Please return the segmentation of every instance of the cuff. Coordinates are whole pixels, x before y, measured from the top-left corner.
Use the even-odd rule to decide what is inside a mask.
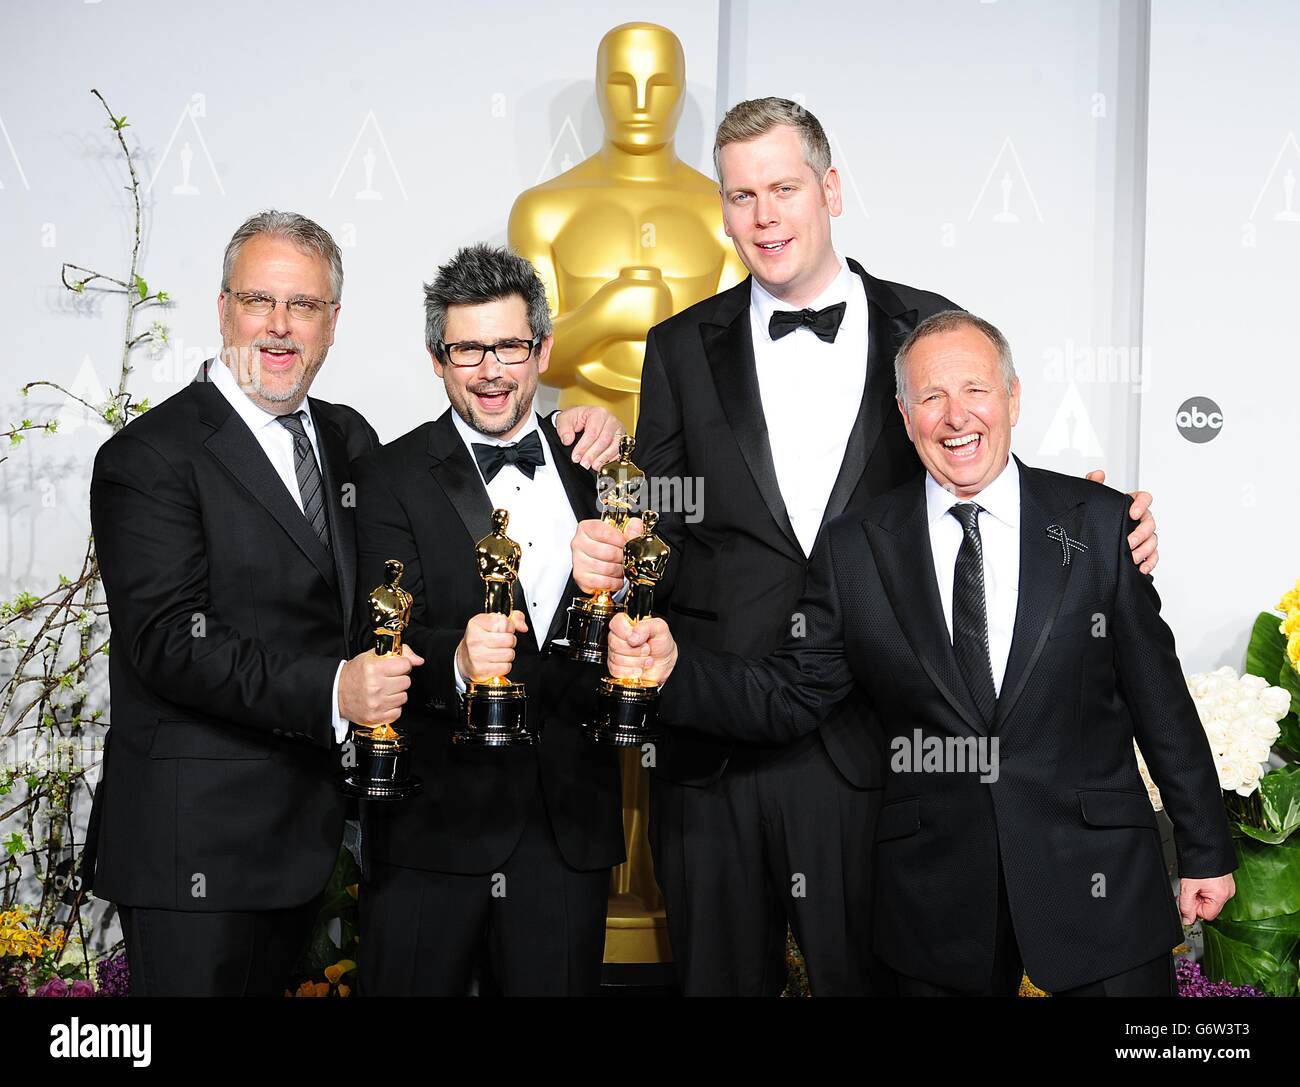
[[[349,723],[341,714],[338,707],[339,686],[342,671],[347,662],[341,660],[335,674],[331,698],[331,705],[333,712],[333,720],[332,725],[335,742],[341,744],[345,742],[348,736],[349,728]]]
[[[468,682],[460,671],[453,654],[453,671],[455,687],[458,693],[463,694],[467,691]]]

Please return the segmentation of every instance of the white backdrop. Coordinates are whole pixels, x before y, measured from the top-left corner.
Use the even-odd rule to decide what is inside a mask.
[[[1157,579],[1189,670],[1239,661],[1251,618],[1300,573],[1289,544],[1299,526],[1283,445],[1298,382],[1286,315],[1295,297],[1300,224],[1275,216],[1286,208],[1286,161],[1300,174],[1297,54],[1300,18],[1285,0],[1236,6],[1108,0],[806,0],[796,15],[776,0],[713,3],[452,5],[322,0],[306,8],[233,0],[199,9],[150,0],[0,1],[0,423],[56,410],[53,396],[18,402],[15,387],[36,377],[60,381],[93,400],[116,371],[122,311],[113,301],[74,300],[57,286],[60,261],[124,272],[129,224],[120,165],[91,86],[131,121],[127,134],[149,186],[144,277],[172,293],[171,344],[157,361],[141,353],[131,387],[155,400],[175,390],[220,343],[214,310],[222,247],[245,215],[268,205],[304,211],[330,228],[344,247],[346,286],[338,339],[314,392],[355,405],[391,440],[446,405],[422,348],[421,282],[462,243],[501,240],[514,196],[598,148],[601,130],[592,88],[597,41],[614,24],[646,17],[671,27],[685,43],[690,90],[677,145],[684,160],[709,173],[712,125],[730,102],[767,93],[802,98],[827,126],[848,196],[836,243],[875,274],[939,291],[1001,325],[1012,339],[1026,392],[1015,448],[1026,461],[1072,473],[1103,465],[1116,485],[1155,491],[1164,557]],[[26,441],[0,467],[0,597],[41,586],[80,559],[90,458],[104,432],[61,409],[63,435]],[[1178,407],[1191,395],[1214,399],[1227,421],[1212,443],[1193,444],[1173,424]]]

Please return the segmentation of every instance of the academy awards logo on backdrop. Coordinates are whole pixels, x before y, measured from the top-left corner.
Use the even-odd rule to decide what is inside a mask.
[[[16,178],[21,184],[24,190],[30,191],[30,186],[18,155],[3,119],[3,115],[0,115],[0,137],[2,137],[10,159],[16,173]],[[0,173],[0,190],[13,187],[15,178],[8,175],[9,171],[3,169]]]
[[[359,128],[329,195],[332,200],[342,187],[344,195],[358,202],[380,202],[396,198],[391,187],[395,182],[397,192],[403,201],[410,200],[393,156],[373,109],[369,109]],[[347,184],[343,185],[345,177],[349,179]]]
[[[1040,225],[1044,223],[1044,218],[1023,165],[1011,137],[1007,135],[992,163],[968,215],[968,222],[974,222],[978,213],[982,220],[1002,225],[1020,223],[1034,217]]]
[[[534,185],[540,184],[570,170],[578,163],[586,159],[587,155],[582,145],[571,115],[566,115],[554,140],[540,168]]]
[[[1262,224],[1289,224],[1285,229],[1300,223],[1300,192],[1296,192],[1300,174],[1300,148],[1294,131],[1289,131],[1282,142],[1242,229],[1242,246],[1255,247],[1258,227]]]
[[[1196,444],[1204,444],[1218,436],[1222,429],[1224,421],[1222,411],[1214,400],[1201,396],[1193,396],[1184,401],[1176,413],[1175,424],[1180,434],[1187,440]]]
[[[1088,410],[1075,382],[1071,380],[1037,450],[1038,455],[1053,457],[1068,452],[1077,453],[1089,457],[1099,457],[1103,455],[1102,445],[1091,422]]]
[[[150,194],[161,177],[163,181],[163,190],[177,197],[192,197],[202,195],[210,184],[214,184],[219,195],[225,197],[224,187],[199,123],[206,115],[206,95],[195,92],[183,107],[163,153],[145,191]],[[174,147],[177,153],[174,161],[168,166]],[[206,172],[198,160],[200,153],[206,166]]]
[[[840,142],[834,132],[829,132],[827,137],[832,149],[832,161],[838,168],[841,175],[846,179],[864,219],[869,220],[870,216],[860,189],[848,158]]]
[[[109,399],[109,392],[101,380],[90,355],[86,354],[73,382],[67,388],[71,395],[56,413],[59,433],[68,433],[87,425],[107,427],[102,418],[87,405],[103,405]]]

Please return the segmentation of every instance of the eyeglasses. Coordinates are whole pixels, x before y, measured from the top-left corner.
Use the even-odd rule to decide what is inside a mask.
[[[295,320],[303,322],[317,322],[335,302],[311,297],[301,296],[286,300],[280,300],[268,295],[256,292],[242,292],[226,291],[236,299],[243,314],[259,317],[271,315],[277,305],[283,303],[289,316]]]
[[[439,345],[439,355],[456,368],[470,368],[480,366],[488,352],[492,354],[501,365],[519,365],[529,359],[542,340],[540,336],[531,340],[509,339],[490,344],[471,342],[443,343]]]

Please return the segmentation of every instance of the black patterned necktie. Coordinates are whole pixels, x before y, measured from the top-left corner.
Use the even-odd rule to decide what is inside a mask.
[[[955,564],[952,613],[954,652],[969,690],[986,724],[992,723],[997,699],[990,661],[982,544],[977,518],[982,508],[975,503],[963,502],[952,506],[949,511],[962,525],[963,538]]]
[[[472,443],[475,457],[485,482],[490,482],[506,464],[513,464],[530,479],[534,478],[536,468],[546,464],[539,434],[535,429],[517,442],[505,445],[494,445],[483,443]]]
[[[330,542],[324,501],[323,482],[310,440],[307,436],[302,420],[303,412],[299,411],[293,414],[278,416],[278,422],[292,435],[294,446],[295,473],[304,515],[322,544],[329,550]]]
[[[807,308],[797,311],[778,310],[773,312],[769,320],[769,337],[775,341],[801,327],[807,327],[820,339],[828,343],[834,342],[846,311],[847,303],[841,302],[817,311]]]

